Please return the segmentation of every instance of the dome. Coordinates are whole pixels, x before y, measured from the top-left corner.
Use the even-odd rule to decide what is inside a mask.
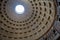
[[[56,6],[54,1],[52,0],[0,0],[0,40],[38,40],[43,37],[43,36],[49,32],[49,31],[53,26],[56,15],[56,7],[55,9]]]

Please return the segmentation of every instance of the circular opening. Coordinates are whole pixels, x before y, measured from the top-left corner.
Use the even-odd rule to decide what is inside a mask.
[[[25,10],[24,6],[22,5],[17,5],[15,8],[16,13],[19,14],[23,14]]]

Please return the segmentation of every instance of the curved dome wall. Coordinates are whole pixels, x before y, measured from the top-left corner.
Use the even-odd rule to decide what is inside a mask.
[[[36,39],[40,40],[37,38],[40,38],[44,36],[51,28],[54,22],[55,17],[56,15],[56,14],[55,10],[56,12],[55,7],[54,0],[0,0],[0,40],[38,40]],[[22,14],[16,14],[15,10],[14,10],[16,5],[20,5],[19,4],[24,6],[25,8],[25,12]]]

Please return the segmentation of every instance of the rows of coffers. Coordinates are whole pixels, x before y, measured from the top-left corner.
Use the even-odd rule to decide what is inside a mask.
[[[4,4],[0,3],[0,6],[3,5],[3,8],[2,7],[0,8],[0,16],[1,16],[2,20],[0,21],[1,24],[3,24],[5,27],[7,27],[7,28],[11,28],[12,30],[24,30],[24,29],[29,29],[30,27],[33,27],[33,25],[35,25],[36,24],[36,22],[39,22],[39,19],[40,19],[42,12],[39,12],[40,15],[37,15],[38,14],[38,7],[36,7],[38,4],[37,3],[36,4],[32,4],[32,1],[29,2],[31,3],[33,10],[32,9],[33,12],[30,18],[22,22],[19,22],[19,21],[15,21],[9,18],[9,16],[7,15],[5,8],[7,2],[6,0]],[[22,34],[22,32],[19,33],[18,32],[11,32],[1,27],[0,29],[1,31],[9,32],[9,33],[13,33],[13,34]],[[27,26],[27,27],[23,27],[23,28],[14,28],[14,27],[9,26],[3,22],[3,21],[5,21],[6,23],[9,23],[10,25],[13,25],[13,26]],[[29,30],[28,32],[24,32],[24,33],[28,33],[31,32],[33,30],[37,29],[41,23],[42,24],[41,22],[35,28],[32,28],[32,30]],[[14,39],[16,39],[19,38],[22,39],[23,37],[14,37]],[[33,35],[36,35],[37,33],[35,33],[33,35],[29,35],[31,38]],[[7,37],[6,35],[0,34],[0,35],[2,35],[3,37]],[[36,21],[32,25],[31,22],[33,22],[36,19]],[[18,24],[13,24],[17,22],[17,23],[21,23],[19,25]],[[48,17],[48,21],[50,19],[50,16]],[[40,10],[42,10],[43,8],[40,7]],[[4,15],[1,10],[3,9]],[[41,3],[39,2],[39,5],[41,6]],[[44,20],[44,18],[42,18],[42,22]],[[28,24],[31,24],[30,26],[27,26]],[[40,29],[38,32],[40,32],[42,30]],[[25,36],[24,38],[27,38],[28,36]],[[44,5],[46,5],[46,3],[44,2]],[[46,14],[44,14],[44,17],[46,16]],[[45,12],[47,9],[45,8]],[[8,38],[12,38],[12,37],[8,37]],[[13,23],[9,22],[12,21]],[[36,11],[35,11],[35,8],[36,8]],[[51,10],[50,10],[50,13],[51,13]],[[32,20],[29,22],[29,20]],[[35,5],[34,7],[33,5]],[[8,21],[7,19],[9,19]],[[23,23],[25,23],[24,25]],[[2,0],[1,0],[2,3]],[[51,3],[50,6],[51,6]],[[34,13],[34,12],[36,12]],[[4,20],[2,21],[2,20]],[[28,21],[28,22],[27,21]],[[27,23],[26,23],[27,22]],[[46,24],[47,24],[47,23]]]

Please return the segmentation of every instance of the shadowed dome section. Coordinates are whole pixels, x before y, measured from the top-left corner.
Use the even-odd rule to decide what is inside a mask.
[[[54,22],[54,21],[56,14],[55,12],[56,10],[55,10],[55,2],[53,0],[0,0],[0,40],[37,40],[38,39],[38,40],[43,37],[51,28]],[[22,14],[22,15],[19,15],[19,14]],[[17,10],[19,11],[17,12]],[[16,13],[19,13],[19,14]],[[15,8],[16,7],[16,9]],[[23,13],[23,14],[22,13]]]

